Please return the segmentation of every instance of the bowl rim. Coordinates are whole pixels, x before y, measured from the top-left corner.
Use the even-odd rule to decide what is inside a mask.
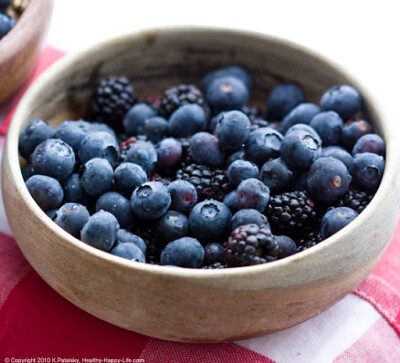
[[[353,221],[343,229],[313,247],[282,259],[264,264],[234,268],[212,269],[188,268],[176,268],[127,260],[95,248],[74,237],[60,227],[45,214],[36,203],[26,188],[22,175],[19,160],[18,145],[19,135],[22,128],[22,120],[27,108],[43,86],[62,70],[68,68],[79,60],[106,47],[111,48],[115,42],[127,42],[142,39],[149,36],[156,36],[160,33],[170,35],[186,32],[209,33],[219,33],[236,36],[244,36],[275,43],[304,53],[326,64],[345,76],[360,92],[368,101],[370,110],[374,117],[383,120],[381,124],[383,133],[393,126],[380,104],[379,99],[371,90],[367,90],[359,80],[349,74],[342,65],[305,46],[293,41],[264,33],[253,31],[222,27],[188,26],[165,26],[157,28],[149,28],[114,37],[98,43],[78,52],[65,56],[47,69],[30,87],[21,100],[14,115],[8,131],[3,155],[7,155],[10,162],[10,177],[14,180],[16,189],[30,209],[39,216],[48,229],[58,237],[68,242],[70,246],[78,251],[90,254],[108,263],[121,266],[133,272],[139,270],[143,272],[175,278],[188,278],[198,280],[208,279],[212,276],[218,279],[233,278],[238,276],[258,274],[262,273],[267,274],[294,262],[306,259],[335,244],[346,234],[354,233],[361,225],[368,222],[380,202],[391,189],[395,178],[396,170],[395,162],[400,160],[395,149],[397,137],[386,132],[385,138],[386,146],[386,168],[380,185],[372,200],[363,212]]]

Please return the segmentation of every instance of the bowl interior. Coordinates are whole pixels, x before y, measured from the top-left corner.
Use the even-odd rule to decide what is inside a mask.
[[[29,119],[39,117],[55,122],[82,117],[90,95],[100,78],[109,75],[124,75],[130,78],[138,95],[143,97],[160,94],[168,87],[182,83],[192,83],[198,85],[202,75],[209,71],[225,65],[236,64],[245,66],[251,74],[254,84],[251,94],[251,102],[264,109],[267,94],[275,85],[285,82],[294,82],[301,86],[310,102],[318,103],[323,91],[335,84],[352,81],[330,63],[305,51],[301,47],[272,38],[267,41],[260,35],[241,33],[219,30],[217,37],[213,31],[186,28],[179,31],[167,30],[160,31],[154,30],[143,32],[134,37],[129,36],[112,41],[89,52],[85,58],[70,62],[70,67],[55,77],[51,90],[47,89],[38,97],[36,106],[30,110]],[[367,118],[374,123],[374,117],[371,117],[368,102],[363,109]]]
[[[390,124],[383,120],[367,92],[338,66],[296,45],[260,34],[238,32],[224,29],[192,28],[150,30],[116,39],[90,49],[75,56],[65,58],[40,78],[28,92],[17,111],[9,131],[2,173],[5,204],[11,227],[24,254],[39,273],[51,286],[76,305],[105,320],[122,327],[160,338],[185,341],[217,341],[244,338],[279,330],[305,320],[325,309],[357,285],[373,267],[381,256],[393,230],[398,211],[398,200],[394,204],[388,187],[399,189],[399,182],[394,178],[399,169],[398,155],[395,151],[396,138],[391,132]],[[205,72],[229,64],[242,65],[250,71],[254,84],[250,101],[264,109],[266,94],[276,85],[283,82],[295,82],[301,86],[309,101],[318,103],[322,92],[335,84],[348,83],[358,87],[364,96],[364,115],[384,137],[388,143],[387,168],[381,187],[371,204],[352,224],[319,245],[283,260],[264,265],[215,271],[166,268],[144,264],[132,263],[90,247],[70,236],[48,219],[30,197],[23,182],[18,161],[18,135],[25,124],[34,118],[42,118],[54,124],[67,120],[83,117],[90,94],[100,78],[110,75],[122,75],[130,77],[138,95],[144,97],[161,93],[168,87],[182,83],[198,83]],[[30,226],[26,226],[21,214],[29,214]],[[262,317],[258,312],[262,305],[269,313]],[[374,214],[379,206],[385,206],[385,213]],[[379,228],[380,234],[370,232]]]

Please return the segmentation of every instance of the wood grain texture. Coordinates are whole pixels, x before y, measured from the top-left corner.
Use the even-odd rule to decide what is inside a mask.
[[[53,5],[53,0],[30,0],[29,4],[15,26],[5,37],[0,40],[0,104],[6,100],[16,92],[28,78],[31,74],[37,62],[43,38],[46,32],[51,16]]]
[[[190,342],[216,342],[243,339],[280,330],[299,323],[325,310],[358,285],[372,269],[384,252],[395,226],[399,212],[400,179],[396,177],[400,170],[398,134],[392,132],[395,126],[393,120],[387,119],[368,91],[334,64],[296,45],[262,35],[217,29],[189,28],[170,28],[150,31],[119,38],[62,60],[43,75],[28,92],[20,104],[10,127],[4,151],[2,179],[4,202],[10,225],[20,248],[33,267],[49,285],[74,304],[99,318],[124,328],[162,339]],[[287,80],[298,82],[310,99],[317,102],[322,91],[335,84],[346,82],[358,87],[364,96],[364,113],[381,132],[387,143],[387,166],[381,186],[372,202],[356,220],[338,233],[313,248],[279,261],[257,266],[217,270],[178,269],[131,262],[95,249],[74,238],[53,223],[34,202],[25,186],[21,175],[18,154],[18,136],[23,126],[33,118],[42,117],[56,124],[66,118],[71,119],[82,115],[92,87],[101,76],[126,74],[131,78],[138,93],[144,96],[160,92],[167,87],[182,82],[198,82],[201,73],[223,64],[240,64],[249,68],[254,80],[253,101],[262,105],[268,90],[278,83]]]

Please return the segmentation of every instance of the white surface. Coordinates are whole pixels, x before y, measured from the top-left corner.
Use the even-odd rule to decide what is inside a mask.
[[[252,0],[240,1],[212,0],[179,1],[173,0],[164,1],[102,0],[55,0],[53,19],[48,35],[48,42],[71,53],[89,45],[116,35],[147,28],[165,25],[197,25],[227,27],[258,31],[289,39],[311,48],[335,60],[360,79],[362,83],[382,97],[380,101],[393,117],[397,119],[398,87],[400,80],[400,57],[398,37],[400,33],[400,23],[398,19],[398,4],[395,0],[365,1],[356,0],[316,1],[305,0],[301,1],[256,1]]]
[[[239,344],[268,357],[277,362],[286,362],[307,363],[312,362],[325,363],[332,362],[342,353],[363,336],[366,331],[380,318],[380,314],[368,303],[355,295],[347,295],[346,297],[326,311],[310,320],[289,329],[269,335],[261,337],[237,342]]]

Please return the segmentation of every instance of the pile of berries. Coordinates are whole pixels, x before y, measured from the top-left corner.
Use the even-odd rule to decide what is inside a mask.
[[[170,88],[161,96],[141,97],[127,78],[112,76],[102,79],[90,100],[85,120],[65,121],[54,129],[44,120],[32,120],[20,134],[19,152],[28,161],[22,172],[27,188],[36,202],[60,227],[89,245],[127,259],[149,263],[192,268],[219,268],[254,265],[277,260],[309,248],[332,235],[356,218],[370,202],[380,183],[384,170],[385,142],[361,116],[362,100],[358,91],[350,85],[336,85],[322,94],[319,104],[307,102],[301,88],[294,83],[279,84],[268,93],[264,110],[248,103],[252,81],[248,72],[240,66],[229,66],[207,73],[198,85],[181,84]]]
[[[28,3],[28,0],[0,0],[0,39],[4,37],[15,25],[16,21],[25,9]]]

